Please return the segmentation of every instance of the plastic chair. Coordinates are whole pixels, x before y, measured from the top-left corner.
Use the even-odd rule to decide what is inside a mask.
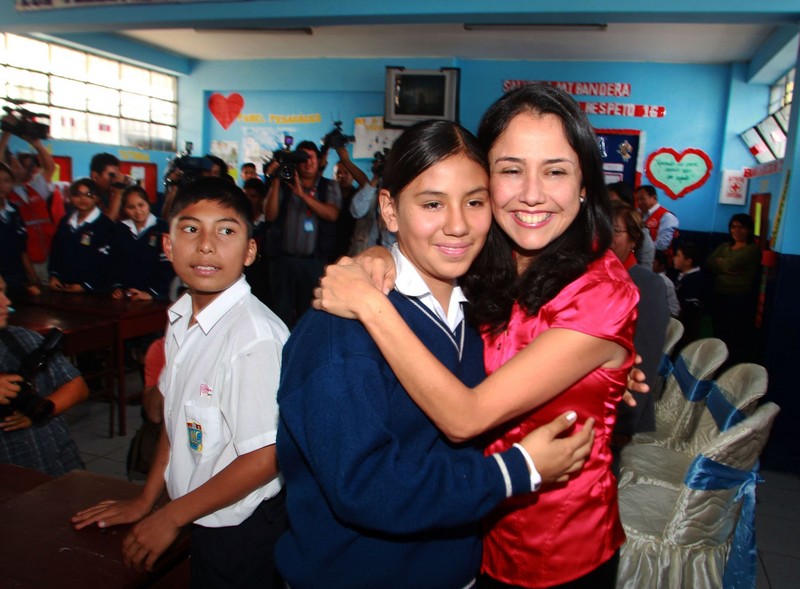
[[[616,589],[671,589],[677,587],[691,587],[695,589],[716,589],[722,586],[725,575],[740,572],[755,583],[754,511],[757,460],[766,443],[779,407],[773,403],[765,403],[752,415],[720,435],[692,464],[679,490],[648,483],[626,485],[619,490],[620,513],[627,539],[621,550]]]

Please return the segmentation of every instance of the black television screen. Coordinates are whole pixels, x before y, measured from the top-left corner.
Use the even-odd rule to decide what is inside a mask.
[[[387,67],[386,80],[385,112],[384,117],[386,126],[407,126],[422,120],[435,119],[458,121],[458,96],[459,70],[455,68],[444,68],[440,70],[407,70],[401,67]]]

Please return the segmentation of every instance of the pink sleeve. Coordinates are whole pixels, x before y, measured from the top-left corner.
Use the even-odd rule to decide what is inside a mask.
[[[569,329],[615,342],[629,350],[633,351],[633,335],[637,316],[638,290],[630,280],[621,280],[606,276],[586,276],[571,284],[546,306],[546,311],[550,318],[550,328],[560,328]]]

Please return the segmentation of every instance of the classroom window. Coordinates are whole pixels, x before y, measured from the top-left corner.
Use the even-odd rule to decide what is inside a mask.
[[[176,77],[74,49],[22,36],[0,33],[0,106],[11,106],[13,102],[23,102],[22,107],[42,117],[50,115],[50,134],[52,138],[172,151],[176,150],[177,134],[177,81]]]
[[[795,78],[795,68],[793,68],[772,85],[770,89],[770,96],[768,110],[768,114],[773,114],[780,110],[784,107],[792,103],[793,93]]]

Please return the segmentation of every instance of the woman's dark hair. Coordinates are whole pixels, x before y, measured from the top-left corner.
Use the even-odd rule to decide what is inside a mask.
[[[755,239],[754,230],[755,232],[755,224],[753,219],[750,215],[743,213],[732,215],[728,225],[729,233],[734,222],[737,222],[747,229],[748,229],[748,243],[754,243]],[[735,239],[731,236],[729,241],[733,244]]]
[[[81,187],[85,187],[90,193],[93,197],[99,198],[99,187],[94,181],[89,178],[84,177],[74,181],[69,188],[69,195],[74,196],[76,195]]]
[[[246,224],[249,238],[253,236],[253,227],[252,206],[249,200],[241,189],[224,178],[212,176],[213,177],[202,177],[187,185],[179,188],[172,205],[170,216],[173,218],[190,205],[206,200],[217,202],[222,206],[233,209]]]
[[[636,248],[640,248],[644,235],[644,228],[640,212],[632,206],[625,202],[621,201],[612,202],[613,218],[621,220],[624,225],[629,237],[634,243]]]
[[[474,135],[456,123],[440,120],[430,120],[417,123],[409,128],[396,140],[387,156],[381,185],[395,198],[421,174],[434,165],[450,157],[462,154],[482,167],[488,174],[488,166],[485,154]]]
[[[619,181],[607,185],[607,190],[609,194],[613,192],[624,202],[632,206],[635,206],[633,189],[626,182]]]
[[[529,315],[534,315],[566,286],[583,274],[590,263],[603,255],[610,245],[612,234],[611,214],[602,167],[602,161],[597,138],[590,123],[576,102],[566,93],[550,85],[537,83],[519,88],[504,95],[491,106],[482,119],[478,134],[479,142],[487,153],[517,115],[526,114],[535,116],[552,115],[560,119],[568,142],[577,155],[586,197],[574,221],[563,233],[544,248],[522,274],[518,275],[513,254],[513,244],[494,221],[484,249],[463,281],[465,293],[471,300],[472,318],[491,332],[501,331],[509,319],[514,302],[518,301]]]
[[[123,193],[122,198],[122,206],[124,207],[126,203],[129,196],[134,195],[138,196],[150,205],[149,197],[145,189],[139,185],[135,185],[126,188]]]

